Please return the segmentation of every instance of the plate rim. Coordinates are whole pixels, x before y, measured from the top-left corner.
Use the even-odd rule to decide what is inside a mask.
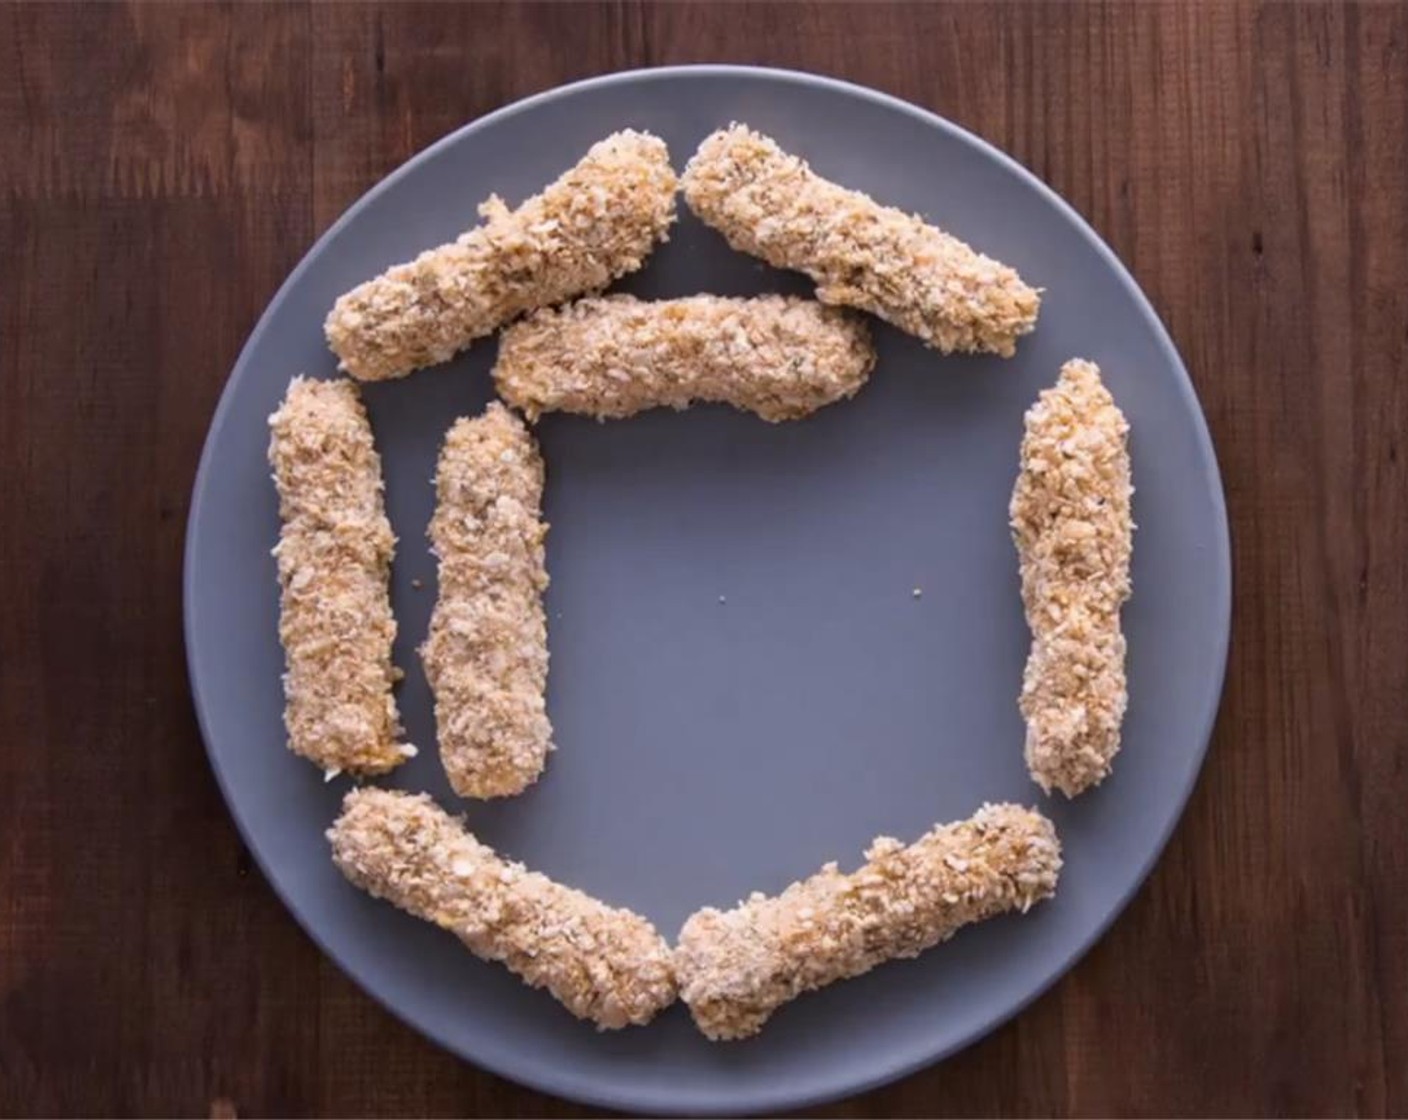
[[[549,88],[507,104],[463,124],[422,149],[368,188],[311,244],[269,300],[230,369],[205,434],[187,516],[182,565],[182,630],[188,681],[203,746],[223,800],[241,840],[273,893],[316,947],[364,993],[404,1025],[462,1061],[527,1088],[597,1107],[670,1115],[705,1112],[732,1115],[813,1107],[863,1093],[934,1066],[992,1033],[1044,995],[1100,941],[1145,885],[1184,815],[1205,765],[1225,689],[1231,635],[1232,601],[1231,543],[1223,478],[1207,419],[1189,373],[1164,323],[1129,269],[1078,211],[1026,166],[982,137],[932,111],[887,93],[842,79],[794,69],[738,64],[707,63],[638,68],[607,73]],[[1038,986],[1022,998],[926,1056],[877,1066],[869,1076],[801,1090],[786,1085],[730,1096],[714,1091],[666,1094],[653,1090],[635,1092],[585,1083],[579,1076],[549,1067],[518,1069],[496,1059],[486,1060],[417,1023],[369,985],[326,942],[270,870],[232,795],[212,742],[196,662],[195,557],[216,438],[228,423],[235,381],[268,328],[274,312],[328,242],[386,190],[449,147],[480,130],[538,106],[606,86],[670,80],[685,76],[761,78],[843,94],[907,115],[975,150],[1033,188],[1094,250],[1124,288],[1151,329],[1155,345],[1174,370],[1178,392],[1189,405],[1208,490],[1213,497],[1215,534],[1211,543],[1213,608],[1220,621],[1214,654],[1216,685],[1203,715],[1187,783],[1173,800],[1176,809],[1125,894]]]

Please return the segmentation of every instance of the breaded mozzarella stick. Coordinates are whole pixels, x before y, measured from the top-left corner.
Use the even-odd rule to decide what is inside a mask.
[[[480,417],[456,421],[445,438],[437,473],[437,507],[428,531],[439,563],[438,596],[421,656],[434,696],[441,756],[450,784],[460,796],[485,798],[517,794],[537,779],[550,749],[551,729],[544,702],[549,658],[542,596],[549,582],[544,560],[547,526],[540,517],[545,468],[535,442],[522,421],[500,403],[492,402]]]
[[[1128,425],[1092,363],[1074,359],[1063,366],[1056,387],[1043,391],[1026,415],[1020,470],[1010,505],[1011,525],[1020,560],[1024,607],[1033,638],[1019,704],[1027,722],[1025,753],[1031,775],[1047,792],[1056,787],[1070,798],[1103,780],[1120,745],[1120,729],[1126,706],[1125,644],[1119,611],[1129,596],[1132,538],[1130,461],[1127,446]]]
[[[675,215],[676,180],[665,143],[648,133],[620,131],[595,144],[580,162],[513,212],[495,195],[478,207],[484,222],[453,242],[425,252],[340,297],[324,324],[328,341],[346,371],[362,381],[395,378],[444,360],[522,313],[606,287],[611,281],[640,268],[658,240],[664,240]]]
[[[771,898],[756,893],[728,913],[706,907],[690,917],[681,931],[674,958],[680,993],[701,1032],[713,1040],[741,1039],[756,1034],[776,1009],[801,994],[868,971],[887,960],[912,957],[950,937],[960,927],[1010,910],[1025,910],[1054,893],[1062,861],[1054,827],[1041,814],[1012,805],[986,805],[970,820],[937,827],[908,847],[891,838],[878,837],[866,854],[867,864],[847,876],[829,862],[819,873]]]
[[[682,410],[695,401],[728,403],[773,422],[802,417],[827,404],[854,395],[869,376],[876,360],[866,324],[857,316],[795,297],[769,296],[747,299],[704,295],[649,303],[626,295],[582,300],[559,309],[544,309],[510,327],[502,336],[494,375],[499,393],[534,420],[540,413],[558,410],[615,419],[663,405]]]
[[[677,997],[669,947],[650,922],[629,910],[616,908],[499,857],[425,796],[365,787],[347,793],[341,814],[327,834],[335,863],[352,884],[456,935],[478,958],[501,962],[533,988],[545,988],[574,1015],[607,1030],[646,1023]]]
[[[781,150],[773,140],[737,123],[706,137],[681,178],[686,201],[695,214],[722,233],[733,248],[758,256],[774,266],[804,272],[816,281],[819,300],[870,312],[943,352],[988,352],[1011,357],[1017,338],[1033,329],[1041,297],[1010,268],[979,253],[963,242],[918,218],[818,176],[804,161]]]
[[[281,588],[280,638],[286,653],[285,716],[289,748],[332,773],[345,770],[361,774],[385,773],[416,752],[398,741],[401,731],[392,685],[399,676],[390,659],[397,628],[390,608],[388,580],[395,540],[384,511],[381,467],[368,420],[354,383],[293,378],[280,407],[270,418],[269,458],[280,500],[281,534],[275,551]]]

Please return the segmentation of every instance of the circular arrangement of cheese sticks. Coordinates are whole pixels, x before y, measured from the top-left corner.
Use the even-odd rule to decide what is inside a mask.
[[[501,330],[494,382],[502,401],[451,426],[440,453],[430,541],[439,566],[438,597],[420,654],[434,700],[439,752],[452,789],[463,798],[512,797],[538,780],[554,747],[545,699],[548,670],[543,460],[529,425],[551,410],[615,420],[652,408],[723,402],[773,423],[795,420],[860,392],[877,362],[866,313],[910,333],[937,351],[1010,355],[1036,322],[1041,296],[1012,270],[927,222],[825,179],[766,137],[736,123],[707,137],[678,179],[661,139],[629,130],[602,139],[556,181],[512,211],[495,196],[480,205],[481,223],[458,238],[366,282],[338,300],[324,326],[346,380],[293,379],[271,422],[270,453],[283,524],[277,546],[288,746],[329,775],[381,776],[415,754],[398,723],[389,576],[395,541],[384,507],[381,465],[356,382],[407,376]],[[428,797],[363,786],[351,790],[328,834],[335,864],[352,884],[456,935],[476,956],[502,964],[602,1030],[646,1023],[679,997],[708,1039],[746,1039],[795,996],[930,948],[968,925],[1053,896],[1063,860],[1054,825],[1036,809],[984,804],[968,820],[938,825],[911,844],[880,836],[851,874],[831,863],[772,898],[756,892],[729,911],[703,907],[687,920],[673,949],[646,918],[600,901],[498,855]],[[1074,797],[1110,774],[1126,705],[1122,605],[1130,595],[1131,488],[1127,424],[1093,363],[1073,358],[1027,412],[1010,515],[1032,643],[1020,697],[1028,771],[1043,791]],[[813,278],[816,298],[695,296],[654,302],[600,294],[668,238],[680,191],[693,212],[738,250]]]

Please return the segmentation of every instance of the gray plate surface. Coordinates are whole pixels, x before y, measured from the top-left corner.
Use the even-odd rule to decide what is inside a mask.
[[[729,66],[625,73],[556,90],[495,112],[434,145],[374,188],[315,245],[274,299],[235,366],[209,434],[190,512],[185,581],[189,669],[209,753],[234,817],[269,880],[311,936],[375,998],[440,1044],[484,1067],[566,1097],[648,1112],[746,1112],[802,1106],[880,1083],[932,1062],[983,1035],[1039,994],[1088,949],[1140,886],[1171,832],[1199,771],[1222,685],[1230,604],[1228,540],[1221,485],[1203,417],[1180,359],[1136,284],[1080,217],[1026,171],[975,137],[919,109],[864,89],[810,76]],[[423,753],[389,780],[465,813],[478,836],[536,869],[651,917],[670,938],[693,908],[778,889],[834,858],[849,868],[876,833],[908,838],[996,799],[1040,804],[1057,822],[1068,861],[1056,901],[964,932],[943,948],[794,1002],[753,1042],[710,1046],[676,1006],[648,1028],[599,1035],[497,967],[477,962],[453,939],[351,889],[329,864],[324,834],[346,789],[284,749],[274,545],[279,524],[266,461],[267,419],[294,373],[335,374],[320,324],[338,293],[473,224],[475,203],[494,191],[514,203],[540,188],[607,132],[630,126],[663,135],[679,170],[704,134],[738,119],[811,160],[820,173],[934,220],[1047,289],[1039,325],[1012,360],[941,357],[878,325],[879,371],[856,399],[780,427],[717,406],[610,423],[549,416],[538,428],[548,466],[550,707],[559,746],[542,781],[523,797],[489,805],[456,802],[438,765],[428,690],[416,656],[436,591],[426,540],[437,446],[448,424],[491,398],[492,339],[446,366],[365,391],[386,472],[389,515],[400,539],[393,584],[405,724]],[[1075,803],[1043,798],[1025,774],[1017,698],[1028,642],[1006,516],[1025,408],[1072,355],[1097,360],[1131,424],[1137,531],[1133,598],[1126,610],[1131,704],[1114,777]],[[682,208],[672,240],[620,288],[644,296],[809,291],[807,282],[733,253]]]

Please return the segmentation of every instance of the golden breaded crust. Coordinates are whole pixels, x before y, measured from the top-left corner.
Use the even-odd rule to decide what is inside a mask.
[[[1024,608],[1033,637],[1019,706],[1027,720],[1026,759],[1032,776],[1048,793],[1053,787],[1072,797],[1104,779],[1119,748],[1121,723],[1126,709],[1125,640],[1120,627],[1120,609],[1129,596],[1132,537],[1130,460],[1127,445],[1128,425],[1092,362],[1074,359],[1063,366],[1056,386],[1043,392],[1026,414],[1020,471],[1010,505],[1011,525],[1020,560]]]
[[[439,563],[439,592],[421,657],[434,695],[441,757],[452,787],[461,795],[484,798],[517,794],[538,778],[551,745],[551,728],[544,703],[549,657],[542,595],[549,583],[544,561],[547,526],[540,517],[545,468],[535,442],[522,421],[496,401],[480,417],[459,419],[445,436],[436,478],[438,504],[428,531]]]
[[[827,404],[855,395],[873,369],[875,356],[866,325],[858,316],[795,297],[769,296],[747,299],[705,295],[649,303],[627,295],[582,300],[558,309],[544,309],[510,327],[502,336],[494,375],[499,393],[533,419],[543,412],[559,410],[605,418],[626,417],[653,407],[687,408],[693,402],[725,402],[774,422],[802,417]]]
[[[883,206],[861,192],[846,189],[815,174],[806,162],[781,150],[773,140],[738,123],[708,136],[689,163],[681,181],[687,204],[701,219],[721,232],[733,248],[758,256],[774,266],[804,272],[815,280],[820,301],[867,310],[943,352],[989,352],[1011,357],[1018,337],[1034,329],[1041,297],[1023,282],[1014,270],[977,252],[960,240],[897,209]]]
[[[951,936],[960,927],[1010,910],[1025,910],[1054,893],[1062,861],[1054,827],[1040,813],[1011,805],[986,805],[970,820],[937,827],[908,847],[889,837],[876,838],[866,855],[866,864],[848,876],[830,862],[819,873],[771,898],[756,893],[731,911],[703,908],[685,922],[675,952],[675,968],[682,997],[702,1033],[714,1040],[740,1039],[756,1034],[778,1008],[800,994],[867,971],[888,960],[915,956]]]
[[[656,243],[665,240],[674,217],[677,182],[665,143],[649,133],[620,131],[595,144],[580,162],[513,212],[495,195],[479,207],[484,224],[406,264],[399,265],[339,298],[324,324],[328,342],[346,372],[363,381],[395,378],[443,361],[522,313],[605,288],[610,282],[641,267]]]
[[[677,997],[669,947],[650,922],[629,910],[615,908],[499,857],[425,796],[364,787],[348,793],[341,814],[327,834],[336,865],[354,885],[456,935],[479,958],[502,963],[532,987],[546,989],[574,1015],[607,1030],[646,1023]]]
[[[391,649],[397,629],[390,607],[388,581],[395,540],[384,510],[381,468],[370,425],[355,385],[346,381],[321,381],[295,377],[280,407],[270,418],[269,458],[280,500],[282,527],[275,553],[281,587],[280,637],[287,657],[285,721],[290,749],[331,772],[384,773],[414,754],[413,747],[397,744],[401,731],[392,685],[399,675],[391,664]]]

